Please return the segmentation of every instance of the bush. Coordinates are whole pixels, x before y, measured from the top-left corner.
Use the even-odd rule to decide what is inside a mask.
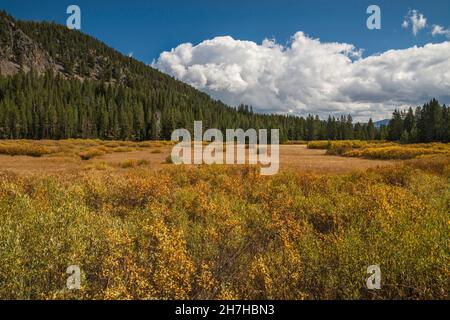
[[[107,170],[111,168],[106,162],[102,161],[100,162],[95,162],[90,164],[85,167],[86,170]]]
[[[388,147],[370,148],[366,148],[355,150],[349,150],[342,153],[342,155],[350,157],[362,157],[372,159],[403,159],[401,160],[409,159],[413,159],[419,156],[436,155],[450,155],[449,150],[444,150],[428,148],[411,147],[407,146],[394,146]]]
[[[86,151],[82,152],[79,153],[80,158],[83,160],[89,160],[95,157],[100,156],[105,154],[105,151],[102,150],[98,148],[91,148]]]
[[[25,146],[18,145],[14,145],[10,146],[6,145],[0,145],[0,154],[15,156],[22,156],[41,157],[41,156],[50,154],[54,152],[47,148],[38,146],[24,145]]]
[[[383,168],[337,176],[318,176],[293,172],[282,172],[276,176],[261,177],[257,168],[245,166],[222,166],[172,167],[156,172],[150,169],[108,170],[46,176],[22,176],[0,173],[0,298],[9,299],[448,299],[448,236],[450,229],[448,214],[449,192],[449,159],[441,158],[413,160],[395,167]],[[379,263],[382,271],[382,290],[368,291],[365,286],[367,266]],[[68,265],[80,265],[82,273],[82,290],[65,291]]]
[[[416,144],[401,144],[390,142],[379,141],[377,142],[371,142],[355,140],[345,140],[341,141],[313,141],[308,144],[308,148],[313,149],[327,149],[326,154],[331,155],[340,155],[350,157],[362,157],[370,159],[401,159],[403,160],[426,156],[433,156],[450,155],[450,144],[440,143]]]
[[[139,160],[127,160],[123,162],[122,161],[119,165],[119,167],[126,169],[124,168],[132,168],[145,165],[148,165],[149,163],[147,160],[143,159]]]
[[[330,146],[331,141],[310,141],[309,143],[308,141],[307,148],[310,149],[328,149]]]

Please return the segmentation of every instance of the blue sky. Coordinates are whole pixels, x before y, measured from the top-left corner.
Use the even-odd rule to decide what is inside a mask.
[[[365,50],[365,55],[384,51],[395,48],[399,49],[424,44],[431,41],[438,42],[446,39],[432,39],[430,34],[424,33],[417,37],[401,29],[402,19],[410,9],[416,9],[424,14],[430,21],[446,26],[450,25],[450,0],[394,0],[386,1],[346,0],[342,1],[322,0],[271,0],[190,0],[155,1],[132,0],[123,1],[115,0],[77,0],[73,1],[49,0],[2,0],[0,6],[19,19],[50,20],[64,24],[67,17],[66,9],[69,4],[78,4],[82,11],[82,31],[96,37],[125,54],[133,52],[135,58],[148,63],[159,56],[160,52],[169,50],[181,43],[190,42],[195,44],[217,36],[229,35],[236,39],[251,40],[259,43],[265,38],[275,38],[278,43],[286,43],[296,31],[302,31],[315,38],[319,38],[324,42],[347,42]],[[366,28],[366,8],[371,4],[378,4],[382,11],[382,30],[371,31]]]
[[[329,115],[352,114],[356,120],[364,121],[371,117],[375,120],[389,118],[394,109],[420,105],[435,97],[444,103],[450,104],[450,0],[344,0],[340,1],[326,0],[175,0],[169,1],[67,0],[1,0],[0,7],[18,19],[55,21],[64,25],[67,19],[66,8],[74,3],[81,8],[81,31],[97,38],[126,55],[133,52],[133,57],[175,77],[231,105],[243,103],[252,105],[255,111],[301,115],[313,113],[325,118]],[[381,30],[370,30],[366,27],[367,7],[374,4],[381,8]],[[407,29],[401,26],[406,19]]]

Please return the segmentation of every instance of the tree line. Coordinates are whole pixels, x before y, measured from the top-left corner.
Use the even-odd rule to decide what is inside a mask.
[[[202,120],[204,128],[217,128],[224,131],[228,128],[280,129],[280,140],[353,139],[364,139],[371,140],[377,138],[377,132],[371,120],[368,124],[353,124],[351,116],[343,116],[337,119],[331,116],[327,121],[320,120],[318,116],[301,117],[286,115],[271,115],[254,113],[251,107],[244,105],[234,108],[209,98],[206,94],[193,95],[183,90],[176,89],[170,86],[150,87],[144,83],[136,82],[130,85],[106,83],[104,81],[67,79],[49,72],[42,76],[30,72],[8,77],[0,77],[0,139],[51,139],[84,138],[139,140],[170,139],[172,131],[177,128],[185,128],[192,131],[194,120]]]
[[[280,141],[295,140],[347,140],[351,139],[368,140],[399,140],[405,143],[439,141],[449,142],[450,138],[450,112],[447,106],[441,106],[435,98],[421,107],[404,111],[395,111],[388,126],[375,127],[371,119],[366,123],[354,123],[351,116],[330,117],[326,120],[322,120],[317,116],[310,115],[305,118],[291,115],[272,115],[255,113],[250,106],[244,105],[234,108],[209,98],[206,94],[193,95],[179,88],[175,89],[171,86],[149,87],[146,83],[136,82],[132,84],[106,83],[104,81],[67,79],[48,71],[43,77],[33,72],[7,77],[0,77],[0,139],[52,139],[87,138],[133,140],[151,140],[162,139],[169,140],[173,131],[177,128],[186,128],[192,132],[194,120],[202,120],[204,129],[217,128],[224,132],[229,128],[280,129]]]
[[[293,140],[398,140],[405,142],[449,141],[449,108],[441,105],[434,99],[422,107],[405,111],[395,111],[389,125],[376,128],[371,119],[366,123],[354,123],[351,116],[328,117],[325,121],[314,115],[303,117],[291,115],[258,114],[253,111],[251,106],[241,105],[235,108],[216,100],[188,85],[156,70],[134,59],[125,56],[92,37],[54,23],[19,21],[0,11],[0,40],[2,48],[9,48],[14,51],[14,40],[6,22],[10,20],[31,39],[37,43],[49,54],[58,71],[50,70],[41,76],[34,72],[20,72],[14,76],[0,77],[0,139],[48,139],[87,138],[137,140],[169,139],[173,130],[177,128],[186,128],[192,132],[194,120],[202,120],[204,129],[217,128],[223,131],[228,128],[280,129],[280,141]],[[19,58],[28,52],[20,52]]]
[[[394,141],[400,141],[405,143],[428,142],[439,141],[446,142],[450,142],[450,108],[445,105],[441,105],[436,99],[432,99],[430,102],[426,103],[421,107],[417,107],[414,111],[411,107],[405,111],[395,110],[388,126],[388,139]]]

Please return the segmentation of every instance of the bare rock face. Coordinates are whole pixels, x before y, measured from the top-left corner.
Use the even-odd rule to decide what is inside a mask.
[[[30,38],[22,31],[17,27],[15,23],[0,15],[0,69],[0,74],[5,75],[13,75],[21,71],[28,72],[32,69],[36,72],[41,74],[48,70],[56,70],[56,66],[47,52],[37,43]]]
[[[91,80],[100,80],[107,84],[125,83],[131,79],[136,79],[136,74],[141,77],[145,74],[156,73],[156,71],[145,68],[139,63],[130,58],[126,58],[120,53],[92,37],[75,30],[70,30],[65,26],[50,22],[18,21],[5,12],[0,10],[0,75],[8,76],[23,72],[27,73],[31,70],[37,74],[41,74],[50,71],[64,79],[75,79],[80,81]]]

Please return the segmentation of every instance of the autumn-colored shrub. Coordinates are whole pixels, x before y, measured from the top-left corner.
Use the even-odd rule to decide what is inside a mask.
[[[24,146],[16,145],[12,146],[6,145],[0,145],[0,154],[15,156],[19,156],[21,155],[25,156],[40,157],[44,155],[50,154],[56,151],[53,151],[48,148],[38,146],[22,145]]]
[[[323,176],[284,171],[274,176],[261,176],[257,168],[249,166],[169,166],[158,172],[142,167],[125,170],[92,170],[46,176],[21,176],[9,173],[0,173],[0,299],[448,299],[449,285],[448,247],[450,187],[449,158],[441,158],[416,159],[394,166],[336,176]],[[381,290],[366,290],[367,266],[379,264],[382,274]],[[81,290],[66,290],[67,270],[68,265],[78,265],[81,269]]]
[[[367,148],[352,150],[343,153],[344,156],[353,157],[362,157],[372,159],[412,159],[418,156],[431,155],[439,155],[450,154],[450,152],[443,150],[427,148],[418,148],[403,146],[392,146],[394,147]]]
[[[90,148],[87,150],[79,153],[80,158],[83,160],[89,160],[95,157],[100,156],[106,154],[104,153],[106,152],[99,148]]]
[[[93,139],[69,139],[65,140],[0,140],[0,154],[11,155],[18,155],[38,157],[48,155],[54,157],[69,157],[77,159],[88,160],[99,155],[117,152],[127,152],[137,150],[141,150],[158,146],[170,145],[169,143],[158,141],[133,142],[131,141],[104,141]]]
[[[111,168],[106,162],[102,161],[98,162],[91,163],[84,168],[84,169],[89,170],[107,170]]]
[[[368,141],[352,140],[342,140],[338,141],[312,141],[308,143],[307,147],[310,149],[323,149],[327,150],[327,154],[339,155],[346,151],[350,150],[354,148],[361,148],[367,145]]]
[[[308,142],[307,147],[309,149],[328,149],[330,146],[331,141],[326,141],[326,140],[324,141],[312,141]]]
[[[335,141],[331,142],[326,153],[326,154],[331,155],[342,155],[351,150],[363,148],[367,146],[367,142],[365,141],[353,140],[346,140],[344,141]]]
[[[119,165],[120,167],[125,169],[126,168],[132,168],[144,165],[148,165],[149,163],[148,161],[144,159],[139,159],[141,160],[127,160],[123,162],[119,163]]]
[[[405,144],[405,145],[392,142],[376,141],[366,142],[368,141],[350,140],[345,140],[341,141],[313,141],[308,144],[308,148],[313,149],[327,149],[326,154],[331,155],[338,155],[350,157],[361,157],[371,159],[403,159],[401,160],[412,159],[419,157],[450,155],[450,144],[440,143],[414,144]]]

